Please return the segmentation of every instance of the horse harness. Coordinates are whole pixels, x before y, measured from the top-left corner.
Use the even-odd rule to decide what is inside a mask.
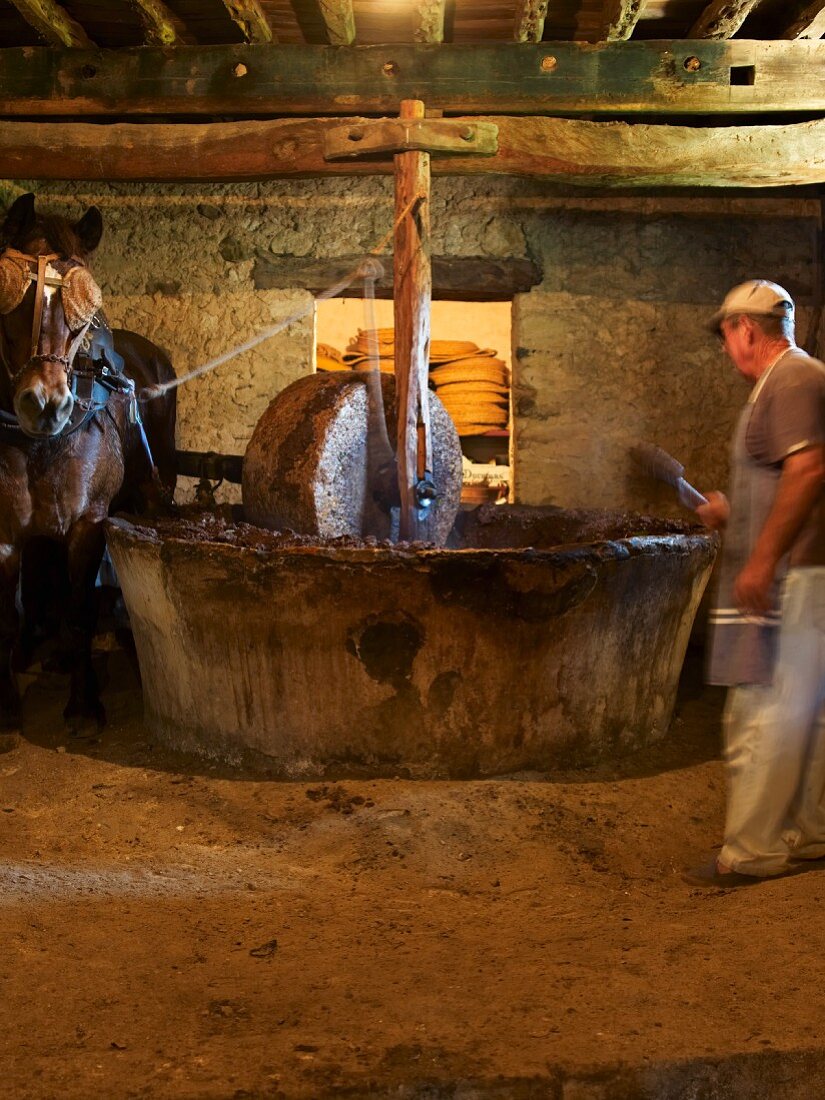
[[[105,411],[115,421],[107,402],[114,393],[123,396],[129,401],[128,421],[137,427],[150,464],[154,465],[138,407],[134,380],[123,373],[124,361],[114,349],[112,333],[100,307],[102,296],[87,267],[78,261],[63,274],[51,263],[60,257],[57,253],[34,256],[7,247],[0,256],[0,315],[12,312],[22,301],[30,283],[36,283],[29,361],[11,379],[14,386],[22,371],[33,361],[62,363],[74,402],[71,417],[58,435],[66,436],[84,427],[98,412]],[[38,354],[46,286],[60,287],[66,321],[72,331],[76,331],[66,355]],[[0,408],[0,432],[24,434],[15,415]]]

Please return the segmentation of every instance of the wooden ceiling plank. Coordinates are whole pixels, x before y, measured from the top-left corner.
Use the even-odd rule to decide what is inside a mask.
[[[517,0],[516,5],[514,27],[514,38],[517,42],[528,43],[541,43],[548,9],[548,0]]]
[[[692,27],[688,34],[688,38],[729,39],[742,25],[747,17],[759,4],[761,0],[711,0]]]
[[[356,37],[356,27],[352,0],[319,0],[319,10],[326,28],[329,44],[334,46],[354,44]]]
[[[444,34],[446,7],[446,0],[415,0],[412,12],[413,24],[413,41],[420,44],[436,44],[444,42]]]
[[[221,0],[232,20],[241,28],[245,41],[251,44],[268,44],[277,41],[271,25],[258,0]]]
[[[794,21],[787,26],[777,37],[785,40],[797,40],[807,38],[820,39],[825,33],[825,0],[812,0],[799,14]]]
[[[94,48],[94,44],[80,24],[72,18],[66,10],[53,0],[10,0],[11,4],[20,14],[51,46],[84,49]]]
[[[825,71],[818,41],[699,41],[652,42],[633,39],[586,48],[573,42],[422,46],[400,45],[342,48],[329,46],[181,46],[171,50],[148,48],[67,52],[42,48],[0,48],[0,117],[77,116],[95,117],[164,115],[269,117],[276,116],[396,114],[403,98],[420,98],[432,109],[459,114],[627,115],[646,114],[661,116],[825,112]],[[734,68],[747,69],[752,81],[731,83]]]
[[[179,31],[180,23],[179,19],[162,0],[131,0],[132,5],[137,11],[140,16],[146,38],[146,44],[152,46],[166,47],[180,44],[185,40]]]
[[[438,175],[511,175],[595,187],[783,187],[825,183],[825,119],[793,124],[766,126],[684,127],[530,117],[486,116],[482,120],[498,126],[498,152],[490,157],[433,157],[432,170]],[[142,181],[231,181],[382,174],[392,173],[392,158],[327,162],[324,158],[325,135],[330,128],[340,126],[340,119],[279,120],[208,124],[33,122],[5,122],[0,129],[0,178]]]
[[[646,0],[604,0],[601,30],[599,37],[599,41],[626,41],[631,37],[640,16]]]

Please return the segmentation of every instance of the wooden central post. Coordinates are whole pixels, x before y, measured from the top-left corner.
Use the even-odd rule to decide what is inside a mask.
[[[430,194],[430,153],[411,151],[394,155],[396,221],[409,205],[413,204],[396,227],[394,245],[394,343],[398,424],[397,457],[401,510],[399,535],[402,540],[411,541],[419,537],[420,526],[417,514],[416,485],[430,470],[431,452],[428,387],[431,289]],[[401,103],[400,119],[420,119],[424,117],[424,103],[417,100],[406,100]]]

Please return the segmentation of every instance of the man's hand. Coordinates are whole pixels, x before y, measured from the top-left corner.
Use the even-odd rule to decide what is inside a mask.
[[[734,586],[734,601],[741,612],[752,614],[764,614],[771,610],[770,591],[774,577],[775,565],[772,561],[759,558],[753,554],[737,577]]]
[[[701,505],[696,509],[696,513],[702,522],[709,528],[715,530],[721,530],[725,528],[730,514],[729,502],[723,493],[716,491],[710,491],[707,495],[707,504]]]

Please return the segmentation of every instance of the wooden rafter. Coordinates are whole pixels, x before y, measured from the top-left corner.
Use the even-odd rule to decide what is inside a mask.
[[[446,0],[415,0],[412,13],[413,23],[413,38],[416,43],[425,44],[435,44],[443,42],[446,6]]]
[[[804,38],[821,38],[825,32],[825,0],[812,0],[799,14],[792,23],[788,25],[779,37],[786,40],[796,40]]]
[[[351,45],[355,42],[356,30],[352,0],[319,0],[319,10],[326,28],[329,45]]]
[[[12,4],[24,19],[53,46],[85,49],[92,48],[94,44],[86,33],[83,27],[71,17],[67,11],[53,0],[11,0]]]
[[[275,42],[276,38],[269,22],[258,0],[222,0],[223,4],[233,21],[240,27],[246,42],[253,44],[265,44]]]
[[[189,38],[180,20],[170,8],[161,0],[131,0],[132,6],[137,10],[143,26],[147,45],[163,47],[177,45],[185,41]]]
[[[601,29],[599,39],[603,41],[623,41],[630,38],[639,19],[645,0],[604,0]]]
[[[770,126],[683,127],[534,117],[472,116],[464,120],[471,125],[485,120],[498,126],[498,151],[492,156],[432,157],[432,172],[438,175],[512,175],[586,186],[638,187],[771,187],[825,184],[825,120]],[[225,181],[381,174],[393,171],[390,158],[330,162],[325,159],[325,135],[342,121],[335,118],[197,124],[36,122],[4,122],[0,130],[0,178],[147,181]]]
[[[711,0],[691,29],[688,38],[728,39],[741,27],[747,17],[759,4],[761,0]]]
[[[541,43],[548,9],[548,0],[517,0],[514,25],[514,38],[517,42],[530,43]]]
[[[0,48],[0,117],[227,116],[261,117],[337,114],[396,114],[403,98],[420,98],[431,108],[457,114],[498,114],[631,115],[825,113],[825,74],[819,41],[697,41],[651,42],[633,39],[584,49],[578,43],[520,44],[413,46],[367,46],[351,49],[327,46],[181,46],[169,51],[149,48],[67,52],[42,48]],[[740,66],[754,70],[752,83],[731,86],[731,69]]]

